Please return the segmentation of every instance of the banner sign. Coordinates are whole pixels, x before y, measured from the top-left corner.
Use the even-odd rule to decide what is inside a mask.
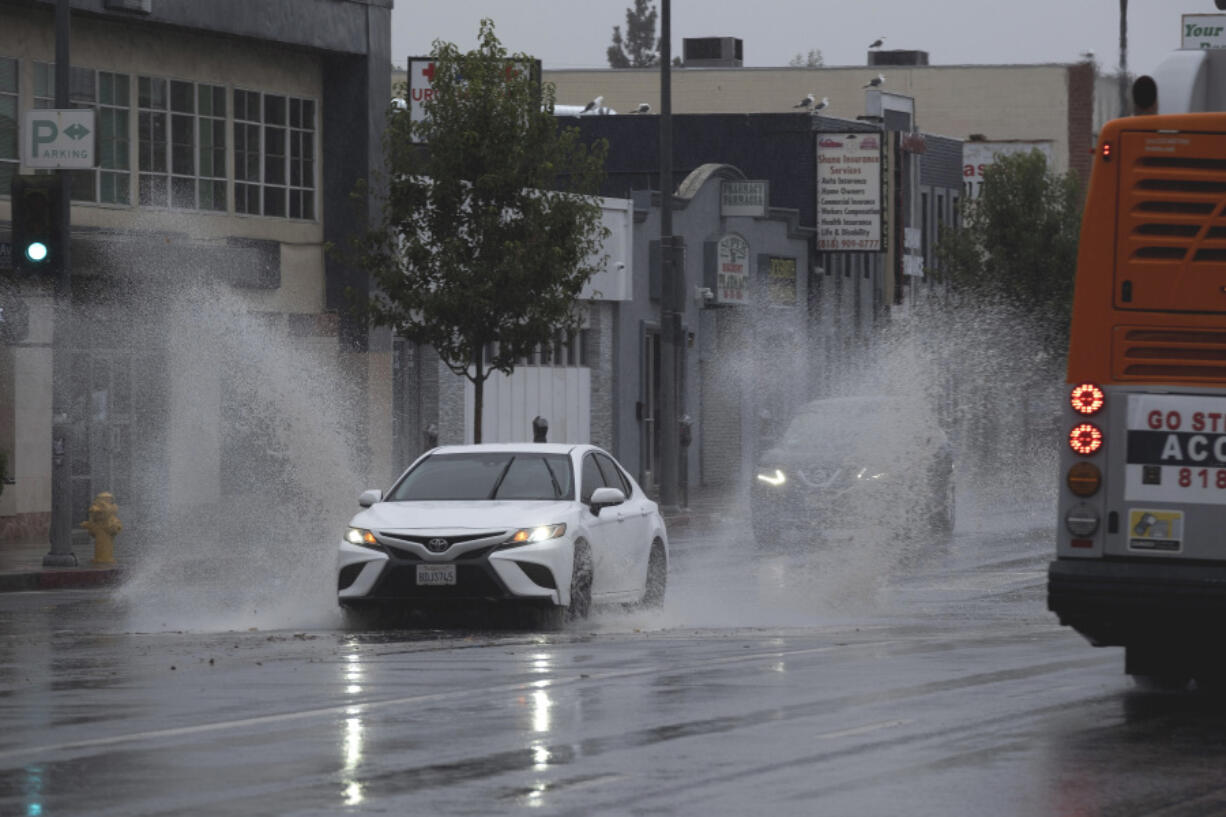
[[[1182,16],[1181,35],[1181,49],[1187,50],[1216,49],[1226,48],[1226,15],[1220,14],[1186,14]]]
[[[882,181],[882,152],[881,133],[819,133],[817,140],[817,207],[818,249],[824,251],[863,251],[878,252],[882,250]]]
[[[749,243],[738,234],[728,234],[719,238],[716,247],[716,279],[715,302],[722,304],[748,304],[749,272]]]
[[[783,306],[797,306],[797,259],[786,257],[772,257],[765,258],[767,299],[769,304]]]
[[[434,98],[433,80],[435,73],[435,61],[427,57],[408,58],[407,83],[408,109],[413,122],[423,121],[426,117],[425,110],[425,102]],[[516,62],[508,60],[505,68],[510,76],[514,72],[529,72],[539,85],[541,66],[541,60],[534,60],[530,63]]]

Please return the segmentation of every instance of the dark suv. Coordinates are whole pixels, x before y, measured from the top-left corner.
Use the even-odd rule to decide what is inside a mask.
[[[900,399],[883,397],[826,398],[802,405],[782,433],[759,459],[750,489],[752,527],[759,546],[770,546],[802,535],[806,540],[819,540],[844,531],[880,527],[905,535],[949,535],[954,525],[954,474],[952,450],[947,437],[931,415]]]

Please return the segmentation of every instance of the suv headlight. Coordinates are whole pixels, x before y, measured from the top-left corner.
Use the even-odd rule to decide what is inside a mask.
[[[781,469],[776,468],[772,470],[768,469],[760,470],[757,474],[756,479],[765,484],[776,487],[784,485],[787,481],[787,477]]]

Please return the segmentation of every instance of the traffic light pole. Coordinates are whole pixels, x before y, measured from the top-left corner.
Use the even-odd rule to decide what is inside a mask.
[[[52,480],[50,550],[43,558],[43,566],[72,567],[78,564],[71,542],[72,527],[71,466],[71,391],[69,359],[70,335],[72,324],[72,290],[70,244],[70,177],[66,171],[57,170],[56,175],[61,187],[60,206],[53,217],[60,220],[61,258],[56,273],[54,292],[54,323],[52,333]],[[55,106],[59,109],[70,108],[70,0],[56,0],[55,81]]]
[[[673,234],[672,212],[673,190],[671,101],[671,22],[670,0],[662,0],[660,51],[661,112],[659,126],[661,207],[660,266],[662,280],[660,342],[660,419],[659,503],[666,512],[678,508],[679,442],[679,372],[681,309],[683,305],[681,279],[683,271],[677,268],[678,255]]]

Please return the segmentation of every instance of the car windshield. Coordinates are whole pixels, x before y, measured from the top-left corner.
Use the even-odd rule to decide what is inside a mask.
[[[388,493],[387,501],[466,500],[556,500],[573,498],[572,470],[569,455],[498,451],[435,454],[421,461]]]
[[[887,401],[847,399],[809,405],[792,419],[777,447],[792,451],[815,451],[832,458],[864,458],[888,460],[905,444],[923,433],[923,419],[899,403]]]

